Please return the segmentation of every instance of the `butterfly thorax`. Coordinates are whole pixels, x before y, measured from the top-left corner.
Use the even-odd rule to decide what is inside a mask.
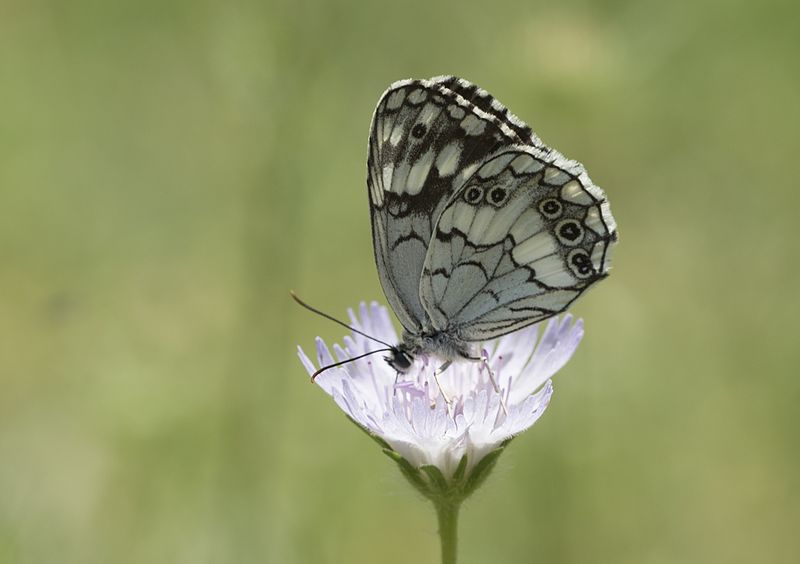
[[[399,372],[404,373],[409,370],[414,358],[418,356],[432,356],[445,363],[457,360],[473,360],[477,358],[473,344],[458,338],[452,332],[442,331],[423,332],[418,334],[404,331],[402,341],[396,348],[396,352],[390,357],[386,357],[389,364]]]

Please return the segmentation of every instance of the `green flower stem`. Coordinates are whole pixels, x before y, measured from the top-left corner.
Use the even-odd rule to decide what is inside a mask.
[[[457,560],[457,535],[458,519],[461,502],[460,500],[446,499],[439,498],[433,500],[437,513],[441,546],[442,564],[456,564]]]
[[[459,511],[462,502],[481,486],[493,469],[500,455],[511,439],[507,439],[496,448],[483,456],[468,473],[467,469],[468,463],[467,454],[463,455],[451,477],[446,478],[440,469],[432,465],[414,466],[395,451],[383,440],[383,439],[367,432],[382,448],[383,452],[397,464],[400,470],[414,488],[433,503],[437,513],[441,543],[442,564],[457,564],[457,530]]]

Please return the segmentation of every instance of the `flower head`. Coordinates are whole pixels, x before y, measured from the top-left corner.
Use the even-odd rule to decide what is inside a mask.
[[[574,322],[569,314],[549,320],[537,343],[539,328],[535,325],[485,344],[484,352],[487,362],[455,362],[434,380],[434,373],[441,363],[438,359],[419,357],[407,374],[399,375],[377,354],[322,372],[316,381],[351,419],[390,448],[398,462],[402,459],[408,469],[436,468],[446,481],[455,475],[466,476],[490,454],[495,452],[511,438],[533,425],[546,409],[552,394],[551,377],[571,358],[583,335],[582,320]],[[350,309],[352,327],[387,343],[399,342],[386,309],[374,302],[368,306],[362,302],[358,316]],[[317,358],[320,368],[379,348],[373,342],[361,335],[354,333],[344,338],[344,347],[333,345],[333,355],[322,339],[317,339]],[[311,375],[317,368],[299,347],[300,360]]]

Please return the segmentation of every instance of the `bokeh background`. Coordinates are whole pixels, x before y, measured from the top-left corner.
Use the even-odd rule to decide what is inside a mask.
[[[397,563],[438,561],[434,513],[402,480],[395,468],[307,379],[294,354],[297,343],[310,348],[316,335],[339,340],[342,330],[290,303],[289,288],[336,315],[362,300],[383,299],[372,258],[365,180],[366,136],[373,107],[385,86],[400,78],[456,73],[489,89],[552,145],[583,162],[611,199],[621,234],[613,274],[573,308],[586,321],[587,335],[574,360],[556,377],[554,402],[539,424],[509,447],[492,479],[463,511],[461,553],[463,563],[792,563],[800,561],[800,488],[798,340],[798,192],[799,11],[794,2],[534,1],[458,2],[272,1],[265,2],[0,0],[0,563]]]

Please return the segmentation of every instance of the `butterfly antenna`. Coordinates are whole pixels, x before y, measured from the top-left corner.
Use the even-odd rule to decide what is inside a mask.
[[[311,375],[311,383],[315,382],[316,378],[323,372],[329,369],[337,367],[360,359],[377,353],[391,351],[393,348],[387,348],[383,349],[379,349],[375,350],[341,361],[337,362],[333,364],[322,367]]]
[[[347,328],[351,331],[383,345],[389,348],[388,350],[394,350],[395,347],[390,344],[369,335],[361,331],[356,329],[349,325],[311,306],[303,301],[292,291],[290,291],[291,297],[301,306],[310,311],[334,322],[342,326]]]

